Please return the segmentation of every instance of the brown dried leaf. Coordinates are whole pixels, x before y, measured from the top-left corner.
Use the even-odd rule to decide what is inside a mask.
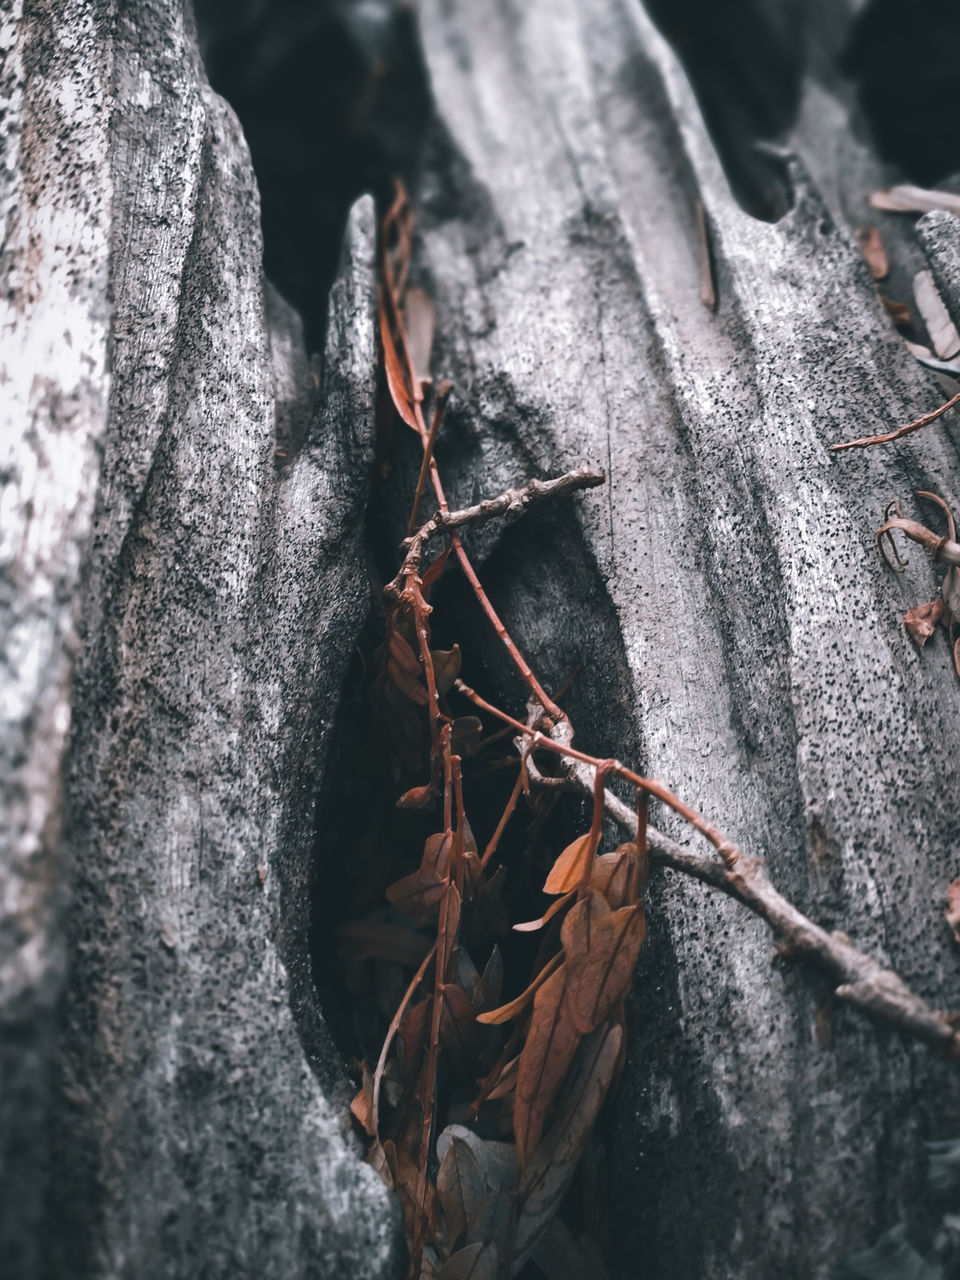
[[[635,842],[627,842],[618,847],[614,853],[601,855],[597,860],[588,887],[602,894],[612,909],[634,904],[638,898],[642,880],[643,860]]]
[[[500,997],[504,973],[504,967],[502,953],[495,943],[483,972],[477,985],[476,992],[473,998],[475,1008],[481,1010],[493,1005]]]
[[[493,1010],[477,1015],[477,1022],[488,1025],[499,1025],[512,1019],[525,1009],[541,986],[554,974],[563,961],[562,953],[558,953],[545,965],[543,969],[524,991],[513,1000]]]
[[[467,1246],[450,1256],[437,1275],[436,1280],[497,1280],[497,1254],[495,1245],[491,1242],[477,1242]]]
[[[520,1055],[518,1055],[504,1065],[494,1085],[486,1095],[488,1100],[495,1100],[507,1096],[514,1091],[516,1087]]]
[[[380,332],[387,383],[391,398],[402,419],[415,431],[419,431],[416,410],[416,401],[410,381],[408,371],[395,343],[388,314],[383,290],[380,292]]]
[[[421,590],[424,600],[428,600],[431,589],[442,575],[452,549],[448,546],[435,558],[423,574],[421,578]]]
[[[591,833],[587,834],[575,840],[564,849],[554,863],[542,890],[548,894],[561,894],[577,888],[583,879],[586,868],[593,855]]]
[[[516,924],[513,927],[514,931],[521,932],[533,932],[540,929],[571,902],[577,890],[573,889],[553,902],[543,916],[535,920]]]
[[[891,299],[882,293],[878,293],[881,302],[895,325],[899,327],[906,327],[912,325],[912,315],[908,304]]]
[[[536,993],[530,1025],[520,1058],[513,1118],[518,1157],[522,1169],[528,1164],[539,1142],[547,1113],[561,1084],[581,1038],[567,1010],[565,999],[567,969],[564,965],[548,978]]]
[[[350,1108],[351,1112],[370,1137],[376,1137],[376,1128],[373,1118],[373,1077],[365,1060],[361,1065],[362,1077],[362,1084],[360,1089],[351,1101]]]
[[[438,692],[442,695],[448,692],[459,674],[461,667],[461,656],[459,646],[455,644],[452,649],[448,651],[436,650],[431,652],[431,658],[433,662],[435,679]]]
[[[889,273],[889,261],[881,237],[875,227],[870,226],[863,230],[858,230],[857,237],[860,247],[874,280],[883,280]]]
[[[948,889],[948,907],[946,913],[946,918],[951,927],[955,940],[960,943],[960,878],[952,882]]]
[[[445,1218],[447,1246],[453,1249],[465,1232],[472,1206],[476,1205],[487,1192],[480,1163],[470,1145],[461,1138],[454,1137],[440,1163],[437,1175],[437,1190]]]
[[[436,783],[432,781],[421,786],[412,787],[401,795],[397,802],[396,808],[416,810],[427,808],[433,805],[438,795]]]
[[[601,922],[612,914],[603,895],[591,890],[584,899],[576,904],[567,915],[561,927],[561,939],[568,964],[579,965],[586,962],[596,932]]]
[[[432,996],[408,1008],[398,1030],[398,1060],[404,1084],[408,1086],[413,1082],[420,1068],[422,1052],[426,1044],[432,1001]]]
[[[452,983],[445,983],[440,985],[441,1003],[439,1038],[441,1046],[450,1056],[456,1066],[460,1067],[469,1062],[475,1051],[477,1033],[473,1009],[468,996],[462,988]]]
[[[444,895],[447,888],[453,840],[451,833],[446,832],[433,835],[427,839],[420,867],[414,872],[388,887],[386,893],[388,898],[396,908],[419,923],[425,922]]]
[[[944,603],[941,598],[915,607],[909,610],[904,616],[903,621],[908,632],[917,645],[922,648],[935,632],[937,624],[942,620],[944,612]]]
[[[594,1121],[613,1079],[623,1039],[622,1029],[618,1026],[599,1028],[584,1040],[575,1060],[571,1086],[561,1109],[544,1141],[526,1168],[519,1186],[521,1204],[516,1243],[516,1265],[519,1269],[553,1219],[592,1129]]]
[[[626,907],[599,917],[588,910],[586,901],[572,910],[566,918],[561,935],[568,960],[569,972],[565,1001],[573,1024],[581,1034],[588,1034],[603,1022],[614,1005],[623,998],[629,988],[638,954],[646,933],[645,915],[641,904]]]

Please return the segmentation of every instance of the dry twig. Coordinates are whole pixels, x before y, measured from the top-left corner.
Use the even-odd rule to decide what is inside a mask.
[[[960,391],[948,401],[936,409],[922,416],[916,420],[891,432],[841,443],[830,446],[830,451],[837,452],[855,448],[861,448],[891,442],[904,437],[928,425],[937,419],[960,402]]]

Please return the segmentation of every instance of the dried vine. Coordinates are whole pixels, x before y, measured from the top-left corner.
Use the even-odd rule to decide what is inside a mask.
[[[647,925],[642,893],[651,864],[689,875],[737,899],[768,923],[783,955],[816,963],[833,978],[838,997],[960,1059],[960,1037],[949,1017],[930,1008],[887,968],[805,917],[773,887],[761,858],[750,857],[660,782],[574,748],[571,722],[538,681],[485,594],[458,532],[489,519],[517,516],[535,503],[559,501],[604,479],[586,468],[548,481],[536,480],[457,512],[448,508],[434,454],[450,387],[436,389],[430,428],[422,408],[430,387],[423,335],[412,335],[405,293],[412,242],[410,207],[400,191],[383,224],[380,323],[386,381],[396,413],[420,438],[422,460],[399,571],[384,591],[386,630],[376,685],[383,720],[397,753],[422,779],[399,796],[401,808],[439,811],[438,829],[425,840],[419,865],[385,890],[395,916],[430,932],[409,983],[391,1020],[374,1071],[366,1069],[352,1110],[372,1140],[369,1159],[401,1195],[410,1245],[410,1278],[493,1280],[516,1273],[545,1237],[624,1054],[624,1006]],[[496,910],[501,881],[495,858],[505,832],[524,802],[534,811],[566,789],[578,790],[592,798],[591,827],[554,857],[541,889],[552,901],[540,918],[512,927],[542,938],[527,986],[517,997],[500,1004],[504,962],[495,944],[480,974],[470,949]],[[493,705],[459,678],[460,652],[431,648],[431,595],[452,555],[527,688],[528,714],[523,722]],[[517,778],[487,848],[480,854],[467,817],[462,764],[483,734],[483,720],[453,713],[451,698],[459,698],[515,735]],[[665,804],[714,847],[716,857],[689,851],[647,824],[649,798]],[[626,829],[627,839],[614,851],[600,852],[605,812]],[[605,785],[615,775],[635,789],[636,808],[625,805]],[[438,511],[422,524],[418,514],[429,482]],[[391,925],[380,935],[395,948],[404,928]],[[424,567],[430,548],[442,538],[450,544]],[[914,535],[898,517],[884,527]],[[419,319],[424,315],[423,295],[413,295]]]

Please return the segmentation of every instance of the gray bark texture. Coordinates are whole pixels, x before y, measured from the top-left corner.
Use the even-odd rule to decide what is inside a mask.
[[[388,1277],[403,1269],[398,1210],[348,1135],[346,1077],[316,1003],[307,944],[316,796],[347,661],[371,603],[363,532],[376,382],[374,209],[366,198],[351,213],[321,364],[308,364],[297,316],[262,279],[257,185],[236,116],[210,89],[180,0],[18,3],[0,21],[3,96],[0,606],[0,1256],[15,1278]],[[942,634],[919,653],[900,625],[904,610],[936,595],[938,574],[917,548],[899,578],[880,563],[872,541],[890,497],[932,523],[917,488],[960,502],[957,427],[948,419],[889,448],[829,455],[827,445],[907,422],[946,397],[890,326],[851,231],[872,220],[865,198],[885,177],[827,80],[811,82],[782,169],[789,208],[777,222],[760,222],[737,203],[681,65],[635,0],[422,1],[421,29],[436,104],[419,194],[415,274],[438,308],[433,371],[457,386],[437,451],[452,507],[584,464],[605,468],[608,483],[567,508],[468,536],[498,609],[548,689],[580,670],[567,701],[580,747],[657,775],[750,854],[765,856],[775,883],[809,916],[882,959],[936,1008],[960,1008],[960,959],[943,915],[947,886],[958,875],[960,692]],[[960,1135],[957,1067],[839,1004],[816,972],[774,959],[768,929],[736,903],[666,871],[650,883],[650,928],[630,998],[627,1064],[606,1149],[608,1231],[616,1275],[664,1280],[815,1280],[899,1219],[925,1223],[922,1141]],[[927,265],[960,323],[960,221],[937,213],[882,223],[901,274]],[[466,679],[472,648],[510,711],[522,713],[522,693],[495,647],[464,639]],[[697,200],[709,226],[718,306],[700,303]],[[400,439],[393,527],[401,530],[417,459]],[[653,819],[681,842],[691,838],[668,812]]]
[[[891,496],[940,529],[914,490],[960,499],[956,425],[948,420],[890,448],[830,455],[828,445],[904,424],[948,397],[908,353],[885,315],[851,230],[879,220],[866,201],[885,174],[848,129],[844,107],[821,83],[809,85],[786,166],[791,208],[777,223],[757,221],[737,205],[678,60],[634,0],[579,0],[487,6],[424,0],[421,26],[438,111],[420,204],[419,280],[438,303],[434,372],[457,384],[438,453],[452,506],[585,463],[607,469],[608,485],[578,499],[578,523],[530,517],[489,550],[485,578],[507,625],[549,690],[580,669],[567,701],[580,749],[624,759],[666,782],[747,852],[765,857],[775,884],[807,914],[886,961],[937,1008],[958,1008],[960,961],[944,917],[947,884],[958,874],[960,693],[944,637],[919,654],[900,624],[904,610],[937,594],[929,561],[915,548],[900,578],[880,563],[873,538]],[[628,1060],[611,1149],[611,1224],[622,1274],[686,1280],[819,1276],[905,1215],[913,1222],[927,1199],[920,1140],[956,1136],[960,1122],[957,1068],[838,1005],[810,972],[775,962],[768,930],[737,905],[667,871],[650,886],[651,937],[641,953],[630,1008]],[[922,219],[920,241],[956,316],[960,222],[940,212]],[[714,313],[699,302],[697,199],[710,229],[718,302]],[[916,269],[925,266],[908,219],[885,218],[881,233]],[[669,812],[651,818],[678,840],[690,838]]]
[[[3,73],[14,110],[7,120],[5,223],[3,590],[3,824],[0,1257],[8,1277],[388,1276],[398,1256],[398,1213],[347,1131],[345,1077],[317,1017],[309,973],[306,920],[315,781],[345,662],[369,596],[359,541],[375,387],[373,211],[369,200],[356,207],[334,296],[323,395],[316,397],[295,315],[263,291],[257,193],[245,143],[233,113],[206,85],[193,32],[173,1],[145,6],[43,4],[15,15]]]

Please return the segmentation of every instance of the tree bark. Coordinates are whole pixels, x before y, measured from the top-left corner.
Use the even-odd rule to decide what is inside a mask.
[[[892,495],[920,512],[913,490],[933,490],[955,505],[960,489],[955,425],[948,419],[891,448],[830,455],[828,445],[907,422],[948,398],[892,330],[851,231],[881,218],[866,203],[885,172],[849,131],[844,103],[812,83],[783,160],[789,211],[769,224],[738,206],[678,60],[633,0],[484,6],[424,0],[421,26],[438,111],[420,201],[419,280],[438,303],[434,372],[456,383],[437,453],[452,506],[582,464],[606,468],[608,484],[577,500],[578,522],[533,516],[501,537],[486,530],[484,580],[514,637],[549,690],[579,671],[567,700],[581,749],[630,761],[693,804],[749,854],[765,856],[775,884],[807,914],[887,962],[937,1008],[957,1008],[960,964],[943,914],[960,831],[960,690],[943,637],[919,653],[900,624],[903,610],[937,594],[930,564],[916,549],[898,578],[877,557],[873,538]],[[733,902],[666,871],[651,883],[651,933],[634,978],[627,1064],[610,1151],[610,1230],[622,1275],[687,1278],[819,1277],[903,1216],[918,1222],[928,1201],[920,1140],[956,1136],[960,1098],[955,1067],[841,1006],[818,974],[776,960],[767,928]],[[956,315],[960,223],[948,214],[924,217],[919,239]],[[717,295],[715,312],[702,305],[696,201],[706,210]],[[882,236],[915,266],[924,265],[907,219],[885,218]],[[651,817],[679,841],[691,839],[671,813]]]
[[[263,285],[257,193],[246,147],[233,112],[206,86],[194,35],[175,0],[145,6],[49,4],[18,15],[6,72],[15,92],[4,292],[9,456],[5,496],[4,820],[11,853],[3,902],[3,1185],[0,1248],[12,1276],[388,1276],[399,1259],[398,1216],[376,1174],[361,1162],[345,1116],[346,1078],[316,1010],[309,970],[307,907],[315,783],[343,672],[369,593],[359,544],[375,390],[373,211],[368,199],[355,209],[333,298],[322,395],[315,394],[296,315]],[[58,909],[68,879],[69,908]]]
[[[374,215],[369,199],[352,211],[321,362],[307,363],[298,316],[262,280],[258,193],[236,116],[207,86],[192,25],[177,1],[49,3],[15,9],[4,29],[3,308],[4,470],[1,571],[0,1251],[18,1277],[390,1276],[402,1265],[398,1211],[346,1133],[345,1075],[313,992],[307,937],[315,800],[348,657],[370,606],[363,515],[371,457],[376,373]],[[718,126],[715,146],[679,61],[634,0],[484,5],[422,0],[422,35],[436,103],[419,195],[415,275],[438,307],[433,372],[456,382],[437,452],[453,508],[586,464],[607,470],[607,484],[564,509],[466,535],[499,611],[548,689],[579,673],[566,700],[580,747],[656,775],[768,867],[777,886],[817,923],[844,931],[939,1009],[960,1005],[960,966],[943,911],[960,828],[960,695],[942,635],[918,653],[900,625],[904,609],[936,595],[936,572],[917,549],[896,578],[872,546],[888,499],[922,489],[960,499],[956,429],[949,418],[891,447],[831,455],[827,446],[909,421],[947,397],[892,330],[852,235],[885,171],[849,131],[843,98],[811,82],[788,151],[732,158]],[[613,1125],[590,1159],[607,1165],[606,1240],[616,1273],[683,1280],[817,1279],[900,1217],[924,1225],[921,1139],[956,1137],[960,1123],[957,1067],[839,1003],[822,975],[774,956],[768,929],[735,902],[665,870],[650,882],[650,928],[631,995],[628,1060]],[[902,274],[928,263],[956,320],[960,315],[960,222],[937,214],[882,223]],[[462,645],[515,714],[524,693],[479,627]],[[401,437],[385,524],[401,537],[418,457]],[[758,221],[733,197],[772,181],[779,221]],[[709,238],[716,309],[705,307],[699,200]],[[691,839],[669,812],[653,817],[676,840]]]

